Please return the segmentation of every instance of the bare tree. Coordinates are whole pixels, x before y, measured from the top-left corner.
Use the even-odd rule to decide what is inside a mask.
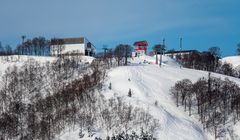
[[[4,49],[0,41],[0,55],[4,55],[5,54]]]
[[[124,45],[125,54],[124,58],[125,56],[125,61],[124,65],[127,65],[128,61],[127,60],[129,56],[130,58],[132,50],[130,45]]]
[[[61,59],[62,55],[62,51],[65,49],[64,42],[62,39],[52,39],[51,42],[52,48],[51,49],[53,50],[51,50],[54,55],[60,57]]]
[[[12,55],[13,53],[13,51],[10,45],[6,45],[5,48],[5,54],[8,55]]]
[[[123,59],[124,55],[125,50],[124,52],[125,46],[121,44],[119,45],[115,48],[114,53],[115,58],[117,61],[118,66],[119,66]]]
[[[214,64],[214,71],[216,71],[217,66],[218,68],[219,63],[220,62],[218,62],[221,57],[221,55],[220,48],[216,46],[212,47],[210,47],[208,51],[213,55],[215,59]]]

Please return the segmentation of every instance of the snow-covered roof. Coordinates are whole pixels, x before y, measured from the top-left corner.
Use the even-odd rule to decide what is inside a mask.
[[[84,37],[81,37],[77,38],[57,38],[51,39],[51,45],[56,45],[60,42],[63,44],[83,44],[85,39]]]

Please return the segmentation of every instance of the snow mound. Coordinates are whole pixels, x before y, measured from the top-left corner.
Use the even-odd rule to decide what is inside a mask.
[[[46,56],[35,56],[19,55],[13,55],[9,56],[0,56],[0,79],[1,77],[4,73],[7,68],[14,65],[19,66],[19,67],[23,65],[24,63],[25,62],[34,60],[35,61],[42,63],[51,62],[49,63],[54,62],[56,62],[57,58],[58,57]],[[90,63],[95,59],[94,57],[86,56],[80,56],[81,62],[86,63]]]
[[[87,63],[92,63],[92,61],[96,58],[89,56],[81,56],[81,58],[82,62]]]
[[[19,55],[13,55],[9,56],[0,56],[0,63],[15,63],[19,62],[20,63],[25,62],[30,60],[34,60],[42,63],[47,62],[47,61],[52,62],[57,60],[57,57],[49,56],[35,56]],[[95,58],[90,56],[80,56],[80,58],[82,61],[83,62],[87,62],[91,63]]]
[[[224,63],[228,63],[232,64],[233,68],[238,69],[240,70],[240,56],[228,56],[230,57],[225,57],[220,60]]]
[[[141,63],[145,61],[146,62],[150,64],[156,64],[156,59],[156,55],[152,56],[142,55],[144,56],[140,56],[133,59],[135,60],[131,62],[136,63]],[[163,55],[162,56],[162,65],[167,66],[175,67],[179,67],[180,65],[173,59],[167,56]],[[158,65],[160,62],[160,55],[157,56],[158,58]]]
[[[51,62],[57,59],[56,57],[44,56],[35,56],[19,55],[12,55],[10,56],[0,56],[0,63],[5,64],[14,64],[23,63],[28,61],[35,60],[41,63],[47,62],[47,61]]]

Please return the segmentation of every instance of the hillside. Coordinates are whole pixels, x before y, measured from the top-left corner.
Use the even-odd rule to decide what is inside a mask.
[[[44,56],[33,56],[21,55],[17,56],[19,55],[13,55],[11,56],[0,56],[0,63],[1,67],[0,68],[0,76],[2,75],[7,68],[7,67],[12,66],[14,65],[19,66],[23,65],[24,63],[32,60],[35,61],[42,63],[42,64],[48,62],[54,62],[58,59],[56,57]],[[94,58],[92,57],[84,56],[83,55],[81,59],[83,63],[91,63]]]
[[[190,117],[181,109],[177,108],[173,101],[169,89],[178,81],[187,78],[194,81],[201,77],[207,77],[208,72],[195,70],[192,69],[180,68],[178,64],[171,59],[167,57],[163,57],[163,67],[160,68],[159,66],[154,64],[155,58],[147,56],[143,56],[130,61],[132,62],[130,66],[125,66],[113,68],[108,72],[108,76],[107,80],[104,85],[104,88],[101,93],[103,95],[107,98],[118,97],[123,97],[125,102],[144,109],[149,111],[149,113],[159,120],[161,125],[156,134],[154,134],[156,138],[160,139],[179,140],[198,140],[215,139],[212,135],[204,132],[202,126],[198,121],[198,120]],[[78,139],[78,131],[74,131],[72,132],[68,132],[59,137],[60,140],[73,139],[73,140]],[[229,77],[228,78],[240,84],[240,79]],[[216,77],[220,77],[224,79],[226,76],[213,73],[215,74],[211,74]],[[127,96],[129,89],[131,89],[132,93],[132,97]],[[98,135],[102,136],[106,136],[105,132],[100,131]],[[112,90],[108,89],[110,82],[112,85]],[[144,63],[143,64],[144,60],[150,63]],[[157,106],[154,104],[157,103]]]
[[[225,57],[220,60],[224,63],[226,63],[224,62],[232,64],[233,68],[235,68],[240,70],[240,56],[228,56],[230,57]]]
[[[186,78],[195,81],[202,77],[207,77],[209,72],[184,68],[180,67],[173,59],[163,56],[163,60],[162,67],[155,64],[155,58],[148,56],[143,56],[129,60],[131,63],[127,66],[123,66],[112,68],[107,72],[107,77],[103,83],[103,87],[100,92],[99,98],[112,99],[112,98],[117,99],[121,98],[123,102],[134,107],[141,108],[158,120],[160,125],[153,135],[159,140],[161,139],[176,140],[213,140],[214,138],[213,134],[203,130],[202,125],[198,120],[198,116],[189,117],[187,112],[184,112],[182,107],[177,108],[172,98],[170,91],[171,87],[178,81]],[[39,57],[19,56],[12,56],[10,57],[1,57],[0,62],[1,66],[0,71],[3,74],[7,67],[15,65],[19,66],[23,65],[23,63],[32,59],[42,63],[49,62],[55,62],[56,59],[51,57]],[[107,135],[112,135],[120,132],[123,128],[108,132],[103,128],[101,130],[101,123],[95,125],[98,126],[93,137],[87,137],[87,131],[86,127],[83,131],[86,135],[81,139],[88,140],[92,140],[96,137],[106,138]],[[70,128],[65,129],[61,134],[56,136],[55,140],[79,140],[79,128],[75,126],[75,129]],[[217,77],[226,78],[226,77],[240,85],[240,79],[235,78],[213,73],[212,76]],[[238,137],[240,133],[238,128],[240,128],[240,123],[237,123],[233,128],[235,137]],[[92,63],[93,58],[88,57],[82,57],[82,63]],[[227,138],[231,140],[229,133],[227,131]],[[129,90],[131,90],[131,97],[128,96]],[[139,132],[141,128],[135,128]],[[108,87],[111,83],[111,89]],[[100,102],[105,100],[99,100]]]

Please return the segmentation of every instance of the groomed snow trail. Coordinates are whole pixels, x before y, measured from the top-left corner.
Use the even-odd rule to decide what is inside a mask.
[[[132,59],[132,64],[128,66],[123,66],[111,69],[108,73],[108,77],[104,84],[102,94],[108,99],[112,97],[122,97],[125,102],[134,106],[138,107],[143,108],[147,111],[157,119],[159,120],[161,126],[154,135],[158,140],[205,140],[209,139],[212,140],[215,138],[211,134],[205,133],[202,128],[202,125],[195,118],[189,117],[187,112],[184,112],[182,108],[177,108],[172,98],[170,91],[171,87],[178,81],[186,78],[191,80],[194,82],[200,78],[208,76],[208,72],[190,69],[182,68],[175,61],[168,57],[163,56],[163,63],[162,67],[160,67],[154,63],[156,58],[148,56],[144,56],[139,58]],[[71,139],[75,140],[79,139],[78,136],[78,130],[73,132],[66,133],[58,139],[62,140]],[[228,77],[229,79],[234,81],[240,85],[240,81],[239,79],[222,75],[213,73],[212,76],[224,78]],[[132,92],[132,97],[128,97],[128,92],[130,88]],[[108,89],[109,83],[112,85],[112,90]],[[149,63],[143,64],[144,60]],[[158,103],[157,107],[155,104],[156,100]]]
[[[112,91],[107,92],[102,94],[108,97],[119,96],[124,97],[125,101],[131,104],[145,109],[156,118],[159,119],[161,126],[156,135],[157,139],[172,140],[201,140],[212,139],[212,136],[208,137],[203,130],[201,124],[196,120],[188,116],[188,113],[179,108],[177,108],[172,98],[170,91],[171,87],[178,81],[186,78],[195,81],[202,77],[207,77],[209,72],[195,70],[191,69],[181,68],[175,61],[168,57],[163,56],[163,64],[161,68],[153,62],[155,62],[155,58],[147,56],[143,56],[132,61],[132,65],[128,66],[124,66],[112,69],[109,73],[109,80],[105,83],[112,83]],[[240,80],[232,77],[228,77],[229,79],[234,81],[239,84]],[[222,75],[213,73],[212,76],[224,78],[227,77]],[[131,98],[127,96],[129,88],[133,93]],[[151,64],[144,64],[143,61],[145,60]],[[155,105],[156,100],[158,102],[158,106]],[[128,79],[132,79],[129,82]]]
[[[112,84],[113,90],[119,96],[123,96],[127,102],[142,108],[149,109],[149,113],[159,120],[161,125],[155,137],[159,139],[174,140],[203,140],[207,139],[202,129],[198,123],[193,121],[190,117],[187,116],[187,113],[184,113],[178,109],[172,100],[169,90],[174,84],[176,81],[184,78],[184,76],[182,77],[180,73],[183,70],[165,66],[160,69],[158,65],[140,64],[139,66],[133,65],[135,66],[120,67],[115,69],[109,73],[109,80]],[[131,98],[127,97],[128,89],[131,89],[133,93]],[[156,101],[158,102],[158,106],[154,106]],[[191,72],[187,77],[192,77]],[[130,77],[131,81],[127,81]]]

